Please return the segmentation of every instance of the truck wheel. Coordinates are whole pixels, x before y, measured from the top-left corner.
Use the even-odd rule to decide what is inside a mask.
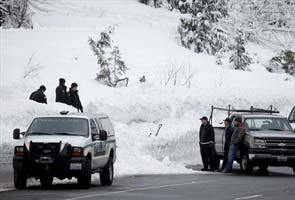
[[[241,156],[240,168],[243,173],[250,174],[253,172],[253,167],[250,162],[248,153],[243,153]]]
[[[24,189],[26,188],[27,180],[27,176],[25,172],[21,170],[14,170],[14,182],[15,188],[20,189]]]
[[[268,167],[267,165],[259,165],[259,172],[262,174],[267,174],[268,173],[268,169],[267,171]]]
[[[52,186],[53,178],[54,177],[50,176],[45,175],[45,176],[40,177],[40,182],[42,187],[45,188],[50,188]]]
[[[87,159],[85,165],[84,169],[82,173],[78,178],[78,185],[83,188],[86,189],[88,189],[90,187],[91,181],[91,160],[89,159]]]
[[[102,185],[104,186],[108,186],[112,185],[113,181],[114,172],[113,161],[112,157],[110,157],[106,166],[103,170],[104,171],[100,173],[100,180]]]

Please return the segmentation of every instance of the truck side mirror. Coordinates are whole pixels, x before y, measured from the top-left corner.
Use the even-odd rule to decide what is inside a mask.
[[[100,132],[100,140],[105,141],[106,141],[108,136],[107,137],[107,132],[104,130],[100,130],[99,134]]]
[[[13,139],[17,139],[15,140],[20,139],[20,130],[21,129],[18,128],[14,129],[13,134]]]

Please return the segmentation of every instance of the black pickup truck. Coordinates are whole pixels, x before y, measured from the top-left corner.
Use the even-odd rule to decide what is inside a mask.
[[[293,168],[295,174],[295,134],[287,118],[278,114],[280,111],[274,110],[272,106],[270,110],[259,109],[255,109],[252,107],[248,110],[236,110],[229,106],[225,109],[212,106],[210,121],[213,122],[213,111],[216,110],[226,111],[229,118],[233,121],[238,116],[242,117],[246,131],[246,135],[238,151],[235,159],[240,165],[241,172],[252,173],[254,167],[258,167],[265,172],[269,166],[287,166]],[[215,134],[215,145],[217,156],[217,160],[219,161],[224,158],[225,128],[221,126],[214,126],[213,123]]]

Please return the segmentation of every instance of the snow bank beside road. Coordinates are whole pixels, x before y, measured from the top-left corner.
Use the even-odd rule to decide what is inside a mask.
[[[224,107],[230,103],[237,108],[247,108],[251,105],[258,107],[267,107],[271,104],[281,110],[283,115],[287,115],[295,101],[295,86],[293,77],[288,81],[284,81],[286,75],[267,73],[263,64],[254,64],[250,66],[253,72],[245,72],[232,70],[228,67],[216,66],[214,57],[202,54],[196,54],[180,46],[175,39],[176,30],[180,14],[176,12],[170,12],[164,9],[155,9],[141,4],[136,0],[102,0],[98,1],[88,0],[79,1],[61,0],[48,5],[50,12],[46,13],[38,13],[34,14],[35,29],[31,30],[17,29],[1,30],[1,45],[5,51],[1,51],[0,124],[0,140],[7,145],[1,150],[7,154],[12,153],[12,130],[17,127],[25,130],[32,119],[36,116],[46,114],[55,114],[63,110],[77,111],[71,107],[61,104],[54,103],[56,86],[60,77],[66,78],[68,86],[73,82],[78,82],[80,97],[86,112],[103,112],[109,115],[114,122],[118,146],[118,159],[116,165],[116,175],[179,173],[191,172],[184,165],[200,164],[198,141],[199,116],[209,115],[211,105]],[[127,88],[109,88],[101,85],[94,80],[97,70],[96,58],[91,51],[87,42],[89,36],[97,39],[99,33],[109,25],[116,25],[116,30],[113,38],[120,48],[127,65],[130,69],[127,75],[131,81]],[[193,75],[190,88],[178,85],[174,88],[172,83],[165,85],[163,78],[171,68],[182,66],[190,67]],[[30,93],[38,88],[42,84],[46,85],[48,101],[48,105],[42,105],[28,100]],[[256,45],[251,45],[251,54],[258,54],[257,58],[262,57],[264,62],[275,54],[271,51],[265,51]],[[155,132],[160,123],[164,125],[157,137],[148,135]],[[146,75],[147,82],[142,84],[137,81],[141,75]],[[218,114],[216,122],[223,119],[224,115]],[[36,69],[34,73],[28,74],[31,69]]]

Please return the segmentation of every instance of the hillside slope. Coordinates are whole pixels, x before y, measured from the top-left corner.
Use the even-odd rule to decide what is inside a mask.
[[[267,62],[276,52],[251,43],[247,47],[249,52],[261,62],[250,65],[252,72],[235,71],[226,66],[216,66],[214,57],[202,54],[196,54],[180,46],[176,40],[178,20],[182,15],[177,12],[171,12],[165,9],[156,9],[139,3],[135,0],[101,0],[97,1],[89,0],[55,0],[46,6],[47,12],[36,11],[33,18],[34,24],[34,30],[14,29],[1,29],[0,116],[0,132],[2,152],[11,151],[10,145],[13,144],[12,135],[13,128],[18,127],[25,129],[32,118],[40,114],[56,113],[62,110],[68,110],[76,112],[73,108],[55,103],[55,88],[58,83],[58,78],[64,77],[69,85],[73,82],[78,82],[81,100],[87,112],[104,112],[110,116],[114,123],[118,142],[118,161],[116,165],[116,175],[172,173],[185,173],[189,172],[184,166],[188,164],[200,164],[198,141],[199,116],[209,115],[209,110],[211,105],[225,106],[231,104],[238,108],[248,108],[251,104],[260,107],[267,107],[271,104],[276,106],[286,116],[295,102],[295,78],[285,81],[286,76],[282,74],[272,74],[267,72],[264,66]],[[109,88],[100,84],[94,80],[98,69],[96,59],[87,42],[89,37],[99,39],[99,33],[110,25],[116,25],[116,30],[113,39],[120,48],[129,70],[127,74],[131,82],[127,88]],[[186,75],[179,75],[176,86],[171,82],[164,84],[167,79],[167,72],[182,65],[185,73],[193,74],[190,87],[184,86],[181,83]],[[28,95],[42,84],[46,85],[47,91],[48,105],[41,105],[28,100]],[[154,133],[161,122],[163,127],[158,137],[148,137],[150,132]],[[138,80],[141,75],[146,75],[147,82],[141,84]]]

